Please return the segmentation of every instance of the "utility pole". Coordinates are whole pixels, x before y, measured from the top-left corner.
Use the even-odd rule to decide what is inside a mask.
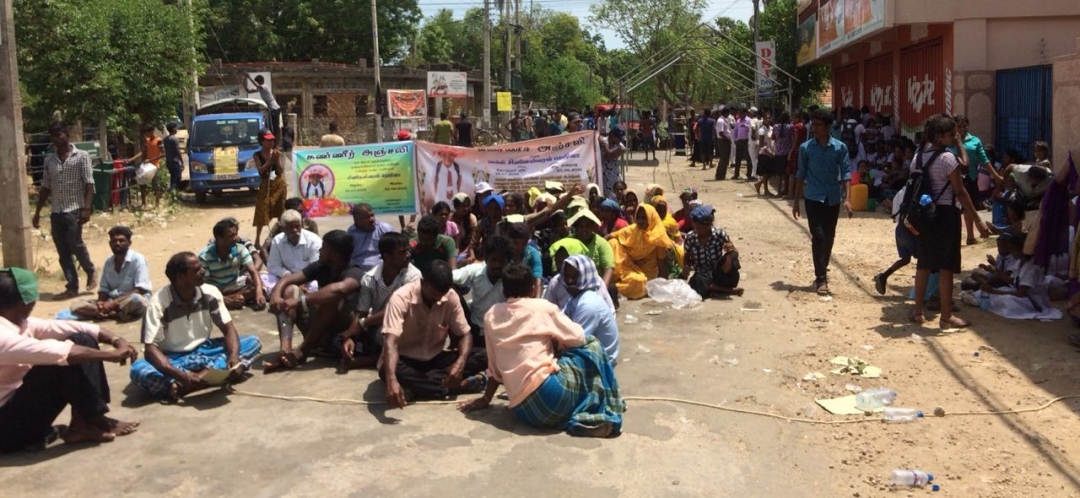
[[[490,128],[491,124],[491,100],[492,94],[491,71],[491,43],[490,0],[484,0],[484,17],[483,36],[484,40],[483,53],[483,95],[482,124],[484,128]]]
[[[504,5],[503,22],[505,29],[505,40],[504,49],[505,57],[504,92],[511,92],[512,81],[511,70],[511,54],[512,50],[511,37],[511,0],[503,0]],[[505,122],[509,122],[512,116],[512,111],[507,113]]]
[[[192,36],[191,54],[192,72],[192,86],[189,90],[188,102],[188,106],[185,113],[184,125],[190,132],[194,115],[198,108],[199,98],[199,77],[197,68],[198,60],[198,55],[195,46],[194,36]],[[192,4],[192,0],[187,0],[187,9],[189,28],[190,32],[194,35],[194,10]]]
[[[3,266],[24,268],[34,271],[33,243],[30,222],[30,212],[25,166],[20,91],[19,87],[12,0],[0,0],[0,189],[6,194],[0,197],[0,241],[3,245]]]
[[[757,60],[760,55],[758,53],[757,44],[759,40],[759,21],[760,11],[759,6],[760,0],[753,0],[754,18],[753,35],[754,43],[753,47],[755,55],[755,67],[757,67]],[[756,107],[760,107],[759,89],[760,75],[755,74],[754,83],[754,101]]]
[[[382,96],[380,66],[381,66],[379,48],[377,12],[377,0],[371,0],[371,9],[373,37],[373,61],[376,96],[375,97],[377,103]],[[387,111],[384,105],[383,114],[376,114],[375,121],[375,138],[374,143],[381,143],[384,137],[383,128],[383,117]],[[386,105],[390,105],[387,99]]]

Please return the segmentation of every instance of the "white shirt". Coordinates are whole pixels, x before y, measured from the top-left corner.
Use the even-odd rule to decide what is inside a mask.
[[[454,285],[471,287],[469,307],[473,325],[482,328],[485,315],[490,308],[496,304],[506,302],[501,279],[493,283],[489,280],[485,262],[476,263],[454,270],[453,275]]]
[[[281,232],[272,239],[269,250],[267,265],[267,269],[269,273],[279,278],[283,277],[288,274],[300,271],[310,264],[318,261],[322,242],[319,236],[303,228],[300,234],[300,240],[295,246],[288,241],[286,232]]]

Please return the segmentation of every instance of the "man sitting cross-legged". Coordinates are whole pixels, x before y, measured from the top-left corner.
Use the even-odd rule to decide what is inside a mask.
[[[139,422],[123,422],[104,416],[108,411],[109,389],[102,361],[122,363],[137,358],[138,353],[127,341],[95,325],[68,321],[44,320],[30,317],[38,299],[37,279],[32,272],[21,268],[0,269],[0,452],[24,449],[39,449],[55,437],[51,424],[70,403],[72,411],[70,426],[61,436],[67,443],[112,441],[115,437],[136,431]],[[115,349],[111,351],[99,351],[98,343],[111,344]]]
[[[386,307],[382,333],[385,343],[383,356],[381,360],[380,377],[386,384],[386,399],[391,408],[403,408],[409,398],[426,399],[443,399],[452,394],[463,392],[462,379],[484,370],[487,360],[483,350],[472,350],[472,339],[460,299],[452,287],[452,275],[448,263],[435,260],[419,280],[406,285],[394,292]],[[448,333],[459,339],[457,351],[445,351]]]
[[[351,368],[364,368],[375,367],[378,359],[381,355],[383,339],[381,332],[387,303],[394,292],[403,286],[421,278],[421,272],[410,263],[410,240],[400,233],[387,233],[378,241],[382,262],[364,275],[361,281],[357,306],[357,320],[353,321],[343,337],[342,352],[342,373]]]
[[[142,388],[155,398],[176,401],[195,391],[210,387],[202,378],[211,369],[232,370],[231,378],[239,378],[250,363],[261,351],[261,343],[254,335],[239,336],[220,291],[215,287],[204,282],[205,271],[199,258],[189,251],[173,255],[166,264],[165,273],[170,283],[154,294],[143,321],[142,334],[146,359],[133,363],[130,375],[133,384]],[[210,339],[214,327],[221,331],[223,338]]]
[[[485,316],[486,347],[489,379],[483,397],[461,403],[458,408],[465,412],[487,408],[501,383],[509,396],[509,406],[520,419],[535,427],[565,429],[572,436],[607,437],[619,434],[626,406],[621,396],[611,363],[597,337],[585,337],[583,328],[572,321],[553,304],[545,300],[531,298],[533,284],[531,270],[522,264],[513,264],[503,272],[503,289],[508,302],[494,305]]]
[[[207,274],[206,279],[208,283],[217,288],[224,297],[224,303],[230,309],[240,309],[247,304],[254,305],[257,310],[265,307],[266,299],[262,289],[262,282],[258,272],[258,267],[249,249],[240,242],[238,222],[232,218],[225,218],[213,226],[214,241],[201,251],[198,256]]]
[[[271,294],[270,305],[271,311],[277,315],[280,346],[279,354],[273,359],[264,363],[264,373],[294,368],[305,363],[310,355],[318,350],[333,351],[336,346],[335,340],[338,335],[347,330],[355,319],[355,308],[359,289],[364,272],[350,260],[355,246],[352,237],[346,231],[334,230],[327,233],[323,238],[318,261],[305,267],[300,271],[288,274],[278,281]],[[297,350],[292,349],[293,327],[298,325],[303,335],[303,342]],[[305,293],[300,288],[314,281],[319,285],[317,292]]]
[[[121,322],[126,322],[141,319],[147,307],[152,289],[146,257],[130,248],[133,233],[130,228],[123,226],[115,226],[109,230],[109,245],[113,255],[106,259],[103,270],[96,300],[74,301],[71,306],[72,313],[82,319],[97,320],[115,319]]]

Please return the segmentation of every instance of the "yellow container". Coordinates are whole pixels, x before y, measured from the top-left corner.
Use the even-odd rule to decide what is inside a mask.
[[[851,196],[850,203],[852,211],[865,211],[868,207],[868,186],[864,184],[851,185]]]

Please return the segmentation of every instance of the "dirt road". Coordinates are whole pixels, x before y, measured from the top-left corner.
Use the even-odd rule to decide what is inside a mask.
[[[1041,411],[1018,415],[931,416],[938,405],[948,413],[1007,410],[1036,406],[1058,396],[1079,394],[1076,352],[1063,341],[1071,323],[1010,322],[965,306],[959,314],[975,323],[970,331],[941,335],[934,324],[921,328],[905,323],[913,268],[898,272],[886,297],[875,294],[871,277],[895,259],[891,221],[883,214],[861,213],[840,223],[831,274],[832,300],[823,300],[808,290],[813,276],[806,222],[793,220],[786,202],[757,198],[748,183],[706,181],[713,173],[692,170],[679,158],[655,166],[631,166],[627,181],[639,190],[653,181],[671,187],[696,186],[740,248],[746,297],[728,301],[710,301],[690,311],[663,310],[647,300],[625,304],[619,315],[622,357],[617,372],[624,395],[672,397],[825,422],[852,419],[827,414],[813,399],[849,394],[848,388],[890,387],[900,392],[896,405],[923,409],[929,417],[912,424],[890,425],[875,422],[834,425],[797,423],[670,402],[630,401],[623,436],[612,440],[584,440],[529,429],[500,407],[466,418],[450,406],[426,405],[386,412],[382,407],[292,402],[209,392],[177,407],[153,404],[129,390],[126,368],[109,366],[115,416],[142,419],[140,432],[107,445],[75,451],[59,446],[40,453],[0,457],[6,493],[58,496],[95,488],[124,494],[184,496],[207,493],[246,495],[465,496],[504,494],[522,496],[896,496],[885,484],[892,468],[918,468],[934,473],[944,496],[1077,496],[1080,492],[1076,439],[1080,401],[1064,401]],[[186,206],[167,220],[147,220],[136,228],[135,248],[150,257],[155,285],[164,284],[163,263],[172,252],[201,248],[215,220],[228,214],[240,218],[244,236],[252,236],[250,197],[224,198],[204,207]],[[382,400],[382,387],[373,371],[335,375],[332,363],[318,360],[295,372],[265,376],[259,371],[240,390],[284,395]],[[884,369],[881,379],[835,376],[829,358],[854,355]],[[242,333],[259,334],[266,352],[278,349],[268,314],[245,311],[236,317]],[[108,251],[103,231],[123,217],[96,215],[90,245],[95,261],[103,261]],[[992,247],[987,244],[964,249],[965,267],[974,267]],[[48,242],[39,259],[48,270],[58,271]],[[43,282],[43,292],[61,291],[63,285],[54,277]],[[36,314],[50,316],[62,306],[42,302]],[[130,339],[138,338],[137,325],[114,328]],[[802,379],[813,371],[827,376],[815,382]],[[627,314],[639,320],[626,325]]]

